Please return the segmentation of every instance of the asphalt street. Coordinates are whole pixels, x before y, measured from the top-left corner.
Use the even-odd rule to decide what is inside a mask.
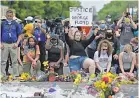
[[[126,96],[134,96],[134,98],[139,98],[138,95],[138,84],[133,84],[135,85],[121,85],[121,90],[125,95]],[[55,83],[51,82],[22,82],[19,84],[24,85],[29,87],[42,88],[49,88]],[[65,89],[71,90],[73,87],[73,83],[69,82],[55,82],[60,88]],[[86,84],[85,83],[81,83],[79,87],[81,88],[85,86]],[[125,98],[129,98],[131,97],[127,97]],[[35,98],[37,98],[36,96]]]

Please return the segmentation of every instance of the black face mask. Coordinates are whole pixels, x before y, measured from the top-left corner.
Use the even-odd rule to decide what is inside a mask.
[[[51,39],[50,41],[54,47],[55,46],[58,44],[56,39]]]
[[[113,34],[112,33],[108,33],[107,35],[106,33],[106,38],[109,38],[107,39],[112,38],[113,38]]]

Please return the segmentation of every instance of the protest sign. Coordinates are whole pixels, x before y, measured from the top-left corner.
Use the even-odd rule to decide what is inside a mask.
[[[71,26],[92,26],[92,18],[93,14],[92,16],[93,10],[92,8],[75,7],[70,7],[70,22]]]

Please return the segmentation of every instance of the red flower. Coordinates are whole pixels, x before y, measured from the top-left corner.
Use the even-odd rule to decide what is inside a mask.
[[[109,81],[109,78],[107,77],[103,77],[102,80],[103,81],[106,83],[110,82]]]
[[[73,75],[77,73],[76,71],[72,71],[71,74]]]

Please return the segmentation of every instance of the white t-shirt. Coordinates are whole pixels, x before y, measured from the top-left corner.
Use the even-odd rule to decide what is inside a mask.
[[[99,58],[98,51],[96,51],[94,55],[94,61],[99,63],[99,66],[105,69],[107,69],[108,62],[111,62],[112,60],[112,53],[108,58],[108,55],[106,54],[100,54],[100,56]]]

